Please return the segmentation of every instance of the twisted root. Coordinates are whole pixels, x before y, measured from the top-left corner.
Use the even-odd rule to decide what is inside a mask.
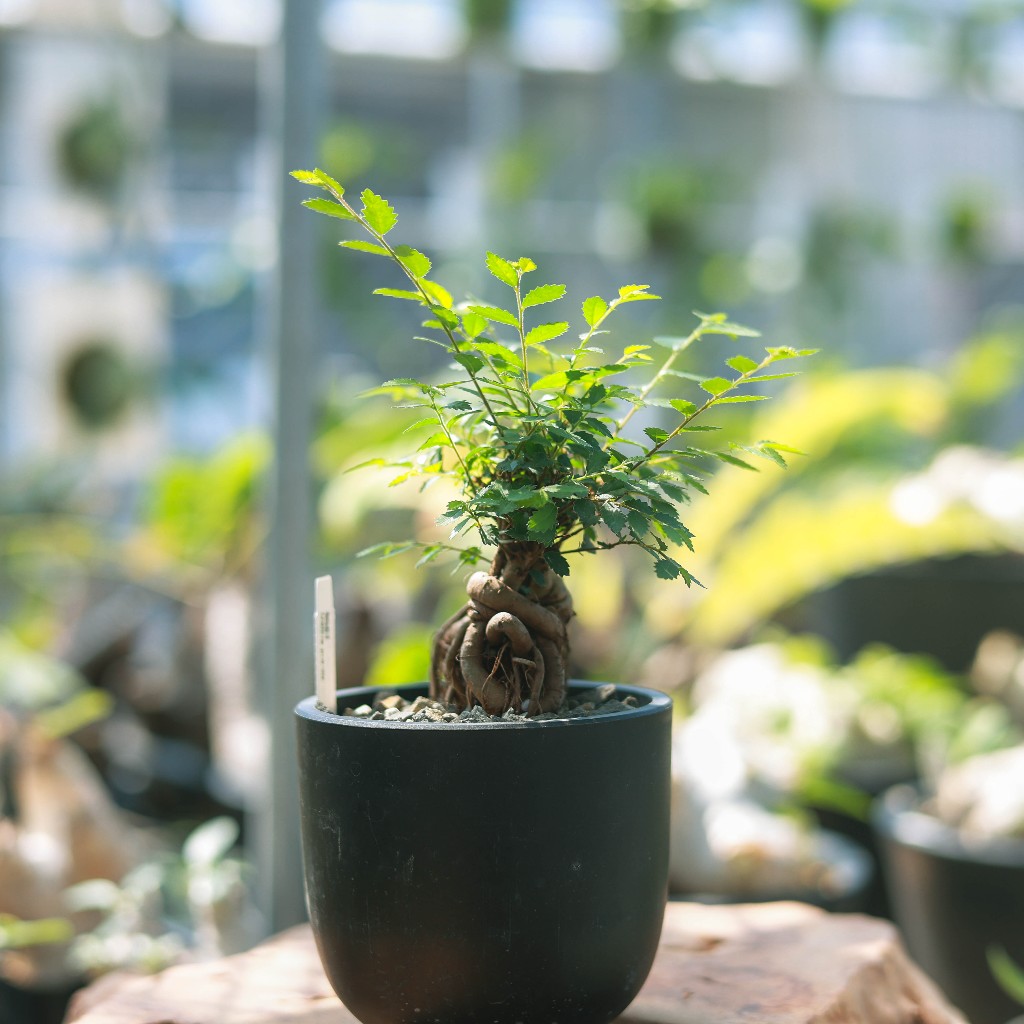
[[[488,714],[501,714],[510,708],[519,710],[528,695],[530,714],[556,710],[564,700],[568,651],[566,627],[573,614],[572,600],[561,578],[545,567],[542,573],[531,573],[531,565],[500,551],[489,573],[475,572],[466,585],[468,600],[437,632],[431,663],[431,696],[464,708],[479,703]]]

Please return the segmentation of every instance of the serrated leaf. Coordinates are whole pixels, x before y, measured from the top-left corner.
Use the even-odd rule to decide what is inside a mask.
[[[659,300],[660,296],[649,292],[649,285],[626,285],[619,288],[619,295],[614,304],[619,305],[631,302],[642,301]]]
[[[345,240],[338,242],[339,246],[354,250],[386,256],[390,257],[390,254],[386,248],[375,243],[369,242],[362,240]]]
[[[402,263],[412,276],[418,279],[424,277],[430,272],[432,265],[428,257],[412,247],[405,245],[400,245],[394,249]]]
[[[538,265],[530,258],[524,256],[515,261],[514,266],[520,271],[525,274],[536,270]]]
[[[599,514],[601,519],[610,530],[618,536],[621,535],[627,524],[627,516],[606,504],[599,506]]]
[[[471,353],[460,352],[453,355],[454,360],[465,368],[471,374],[475,374],[485,367],[485,361]]]
[[[552,497],[561,498],[580,497],[584,497],[588,496],[589,492],[588,488],[583,485],[574,483],[562,483],[544,486],[543,491]]]
[[[528,529],[531,535],[531,539],[553,536],[557,521],[558,507],[549,501],[537,508],[528,521]]]
[[[343,196],[345,191],[342,185],[335,179],[319,168],[315,168],[313,173],[323,187],[330,189],[340,197]]]
[[[498,363],[497,369],[502,369],[510,366],[521,369],[522,361],[518,354],[500,342],[483,339],[475,339],[472,344],[475,349],[485,354]]]
[[[395,225],[398,219],[395,211],[388,201],[373,192],[369,189],[365,189],[361,194],[363,205],[363,217],[377,234],[382,236],[388,233]]]
[[[608,311],[608,305],[606,301],[599,296],[593,296],[583,301],[581,309],[585,320],[590,327],[594,327]]]
[[[738,355],[726,360],[726,364],[740,373],[745,374],[757,369],[759,364],[755,361],[743,355]]]
[[[419,286],[423,289],[434,304],[450,310],[453,304],[453,300],[451,294],[442,286],[433,281],[423,279],[419,281]]]
[[[302,183],[332,190],[340,199],[344,194],[344,189],[341,184],[320,169],[316,169],[312,171],[304,170],[297,170],[290,172],[291,176]]]
[[[436,425],[440,422],[437,417],[432,415],[418,420],[411,424],[402,431],[402,433],[409,433],[426,425]]]
[[[721,398],[716,401],[715,405],[728,404],[733,404],[768,400],[770,396],[760,395],[740,395]]]
[[[551,569],[560,576],[567,577],[570,575],[570,567],[568,562],[558,550],[550,549],[544,552],[545,560]]]
[[[330,200],[319,198],[315,198],[304,201],[302,205],[310,209],[323,214],[340,219],[347,220],[357,220],[344,206]]]
[[[789,372],[761,375],[750,378],[750,382],[766,382],[790,378],[800,375],[797,371]]]
[[[716,397],[722,394],[728,390],[733,386],[734,382],[720,377],[714,377],[700,381],[700,387],[707,392]]]
[[[527,293],[522,300],[522,305],[524,309],[534,306],[555,301],[563,297],[567,286],[560,284],[548,284],[536,287]]]
[[[682,574],[683,570],[681,565],[673,559],[669,558],[661,558],[655,564],[655,573],[658,578],[669,580],[677,578]]]
[[[442,552],[445,549],[439,545],[428,545],[424,550],[422,555],[415,564],[417,568],[423,567],[438,557]]]
[[[519,281],[519,276],[511,263],[489,250],[486,254],[486,264],[491,274],[500,281],[512,288],[517,288]]]
[[[728,335],[734,337],[750,337],[755,338],[761,336],[761,332],[755,329],[727,321],[722,313],[711,316],[696,313],[702,320],[701,333],[708,334]]]
[[[468,312],[462,315],[462,329],[468,339],[472,340],[476,338],[486,330],[488,321],[478,313],[472,312]]]
[[[673,399],[668,402],[670,407],[685,417],[692,415],[697,410],[697,406],[692,402],[680,399]]]
[[[490,321],[518,328],[519,324],[518,318],[511,312],[499,307],[479,305],[471,305],[469,310],[475,313]]]
[[[444,513],[437,517],[435,521],[437,525],[444,526],[456,521],[464,516],[466,512],[466,506],[464,502],[458,501],[451,501],[448,504]]]
[[[817,354],[819,350],[815,349],[797,349],[791,346],[778,346],[764,349],[774,360],[780,360],[801,357],[811,356]]]
[[[658,444],[668,439],[669,435],[664,429],[652,427],[646,427],[643,432],[656,444]]]
[[[425,298],[418,292],[407,290],[388,288],[375,288],[372,294],[419,302],[423,303]]]
[[[545,343],[561,336],[568,330],[569,326],[568,322],[558,322],[538,325],[525,334],[524,342],[527,347]]]
[[[719,451],[710,453],[716,458],[725,463],[752,471],[757,472],[756,467],[742,459],[728,453]]]

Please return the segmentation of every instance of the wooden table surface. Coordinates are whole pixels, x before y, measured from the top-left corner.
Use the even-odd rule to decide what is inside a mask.
[[[964,1018],[947,1004],[935,985],[908,960],[891,923],[857,915],[831,915],[804,905],[791,903],[727,906],[669,903],[657,958],[647,983],[618,1024],[965,1024]],[[82,1024],[356,1024],[356,1020],[337,999],[322,972],[308,925],[287,931],[246,953],[216,961],[176,966],[152,977],[109,976],[76,996],[67,1020]]]

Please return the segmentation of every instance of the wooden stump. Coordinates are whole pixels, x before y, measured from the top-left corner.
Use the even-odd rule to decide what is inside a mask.
[[[789,903],[714,907],[671,902],[668,907],[660,947],[650,979],[618,1024],[965,1024],[964,1018],[947,1004],[935,985],[907,958],[891,923],[856,915],[829,915],[805,905]],[[152,977],[110,976],[78,994],[67,1021],[87,1024],[356,1024],[355,1018],[338,1002],[321,970],[309,927],[300,925],[245,953],[218,961],[177,966]]]

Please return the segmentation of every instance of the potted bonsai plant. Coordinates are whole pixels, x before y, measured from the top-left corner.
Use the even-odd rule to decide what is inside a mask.
[[[383,546],[383,554],[420,547],[422,563],[451,552],[470,570],[466,603],[437,631],[430,679],[411,708],[362,688],[337,693],[341,715],[311,697],[298,705],[301,813],[307,900],[321,958],[337,994],[364,1023],[611,1022],[641,989],[657,947],[667,888],[671,701],[655,690],[568,682],[571,598],[565,584],[573,556],[632,544],[648,554],[657,577],[696,582],[675,555],[693,540],[678,513],[693,491],[704,490],[699,468],[711,459],[747,465],[750,455],[784,465],[784,444],[696,446],[716,428],[701,421],[714,406],[761,399],[752,387],[783,375],[768,369],[807,351],[770,347],[759,360],[736,354],[727,360],[729,376],[701,378],[677,368],[681,355],[703,336],[755,337],[721,315],[702,315],[686,337],[628,345],[613,359],[596,346],[620,306],[656,298],[645,285],[627,285],[609,300],[595,295],[582,302],[583,332],[566,347],[552,345],[571,330],[567,320],[531,322],[539,309],[564,297],[562,284],[525,285],[535,262],[487,253],[487,267],[510,297],[504,305],[460,304],[430,276],[431,261],[419,251],[388,240],[398,218],[388,202],[367,189],[352,206],[340,184],[319,170],[293,172],[299,181],[323,191],[305,205],[356,226],[366,236],[339,244],[389,260],[407,287],[380,287],[376,292],[422,308],[426,338],[445,347],[456,371],[442,382],[391,379],[380,390],[422,410],[424,438],[415,456],[396,465],[399,479],[454,480],[458,490],[438,522],[451,529],[449,541]],[[634,416],[663,407],[674,422],[627,433]],[[659,386],[682,380],[701,397],[656,397]],[[641,386],[625,375],[636,367],[649,370]]]

